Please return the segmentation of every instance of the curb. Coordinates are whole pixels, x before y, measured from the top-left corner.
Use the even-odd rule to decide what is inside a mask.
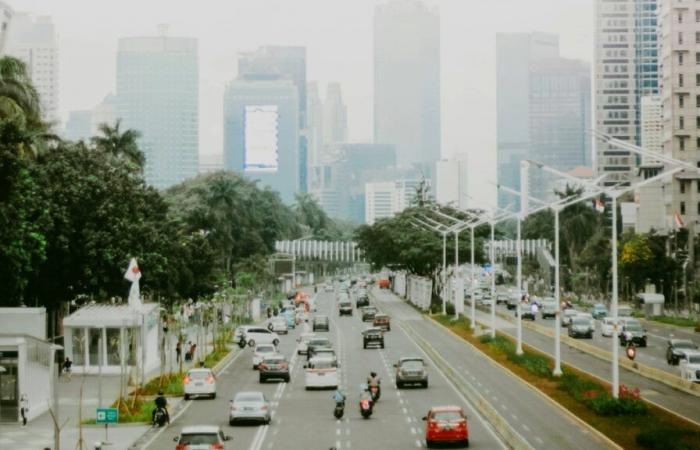
[[[666,385],[677,390],[696,396],[700,397],[700,385],[684,380],[680,377],[659,369],[637,362],[631,361],[623,356],[619,356],[619,365],[624,368],[639,375],[649,379]],[[611,352],[569,337],[563,332],[560,337],[562,342],[574,348],[604,361],[611,361],[612,356]],[[554,330],[535,323],[527,322],[523,321],[523,326],[542,335],[552,338],[554,337]],[[514,319],[501,311],[497,311],[495,315],[511,323],[515,323]]]
[[[485,357],[494,365],[504,370],[510,376],[535,393],[557,409],[574,423],[579,426],[586,429],[592,434],[599,438],[607,448],[619,450],[623,450],[623,448],[591,425],[584,421],[550,397],[528,382],[517,375],[508,368],[495,361],[480,349],[431,317],[426,318],[444,329],[465,343]]]

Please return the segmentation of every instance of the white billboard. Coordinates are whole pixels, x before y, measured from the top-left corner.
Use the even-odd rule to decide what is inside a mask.
[[[278,168],[278,107],[275,105],[249,105],[245,107],[245,148],[244,171],[267,172],[276,172]]]

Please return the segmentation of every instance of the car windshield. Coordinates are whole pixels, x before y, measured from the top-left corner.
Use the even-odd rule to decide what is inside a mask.
[[[219,443],[217,433],[193,433],[191,434],[182,434],[180,439],[178,443],[181,445],[210,445]]]
[[[588,319],[580,318],[577,318],[573,319],[573,324],[576,326],[587,326],[590,324]]]
[[[641,331],[643,330],[640,324],[636,323],[629,323],[624,327],[629,331]]]
[[[462,414],[458,411],[439,411],[432,414],[432,420],[443,421],[456,421],[462,419]]]
[[[263,400],[262,394],[258,393],[239,393],[235,398],[234,402],[262,402]]]
[[[188,373],[188,377],[192,379],[203,379],[207,378],[210,374],[210,372],[208,371],[191,371]]]
[[[280,358],[267,358],[263,361],[268,364],[279,364],[285,361],[284,358]]]
[[[330,346],[330,341],[327,339],[313,339],[309,341],[309,345],[316,346]]]
[[[366,307],[365,310],[365,312],[370,313],[376,313],[377,311],[377,309],[373,307]]]
[[[676,341],[674,345],[675,348],[686,349],[693,349],[698,347],[691,341]]]
[[[318,360],[314,361],[309,364],[309,369],[329,369],[334,368],[333,362],[331,360],[325,359],[323,360]]]
[[[328,318],[326,317],[317,317],[313,320],[317,323],[326,323],[328,322]]]
[[[274,346],[258,346],[256,350],[257,353],[271,353],[275,352],[275,350]]]
[[[405,361],[401,364],[401,368],[405,370],[421,370],[423,367],[423,363],[422,361],[414,360],[408,360],[410,361]]]

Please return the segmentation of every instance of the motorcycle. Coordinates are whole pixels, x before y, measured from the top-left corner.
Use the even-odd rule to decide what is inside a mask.
[[[164,408],[160,407],[156,409],[153,419],[153,426],[156,427],[163,427],[167,422],[167,412]]]
[[[245,348],[247,344],[244,338],[241,338],[238,343],[239,347],[242,349],[244,349]]]
[[[344,413],[344,409],[345,403],[344,401],[339,401],[341,402],[336,402],[336,404],[334,410],[334,416],[336,419],[340,419],[343,417]]]
[[[372,404],[370,400],[365,398],[364,398],[360,400],[360,412],[362,416],[364,419],[368,419],[372,414]]]

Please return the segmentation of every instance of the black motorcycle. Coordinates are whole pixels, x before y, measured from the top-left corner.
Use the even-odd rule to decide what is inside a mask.
[[[156,427],[163,427],[167,422],[167,412],[164,408],[160,407],[156,409],[156,410],[153,417],[153,426]]]
[[[334,410],[334,416],[336,419],[340,419],[344,416],[344,411],[345,401],[339,401],[341,402],[336,402],[336,404]]]
[[[372,414],[372,403],[370,399],[364,398],[360,400],[360,412],[361,414],[364,419],[368,419]]]

